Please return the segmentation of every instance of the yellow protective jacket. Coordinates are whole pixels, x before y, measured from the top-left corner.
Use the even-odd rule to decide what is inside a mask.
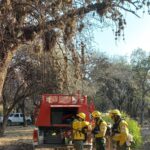
[[[113,137],[113,140],[117,142],[119,142],[119,144],[120,146],[125,144],[127,140],[127,138],[129,134],[128,125],[126,121],[125,120],[121,120],[119,124],[117,129],[118,131],[118,133],[115,133]]]
[[[98,126],[98,130],[99,130],[97,134],[95,134],[95,138],[101,138],[105,137],[106,132],[107,128],[107,123],[103,120],[98,120],[98,122],[94,125],[97,126]]]
[[[76,119],[73,121],[72,127],[73,129],[73,140],[85,140],[85,134],[83,132],[83,128],[87,127],[87,131],[90,125],[90,123],[86,121],[80,121]]]

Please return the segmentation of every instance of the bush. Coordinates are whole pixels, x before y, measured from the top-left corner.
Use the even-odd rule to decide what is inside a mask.
[[[132,149],[136,149],[140,147],[142,143],[141,129],[137,121],[134,120],[128,116],[124,113],[122,113],[123,118],[127,121],[129,130],[129,132],[133,135],[134,143],[132,146]],[[108,115],[104,115],[103,118],[107,123],[111,123],[112,124],[113,123],[109,116]]]
[[[129,132],[133,135],[134,141],[136,143],[133,144],[132,148],[136,149],[140,147],[142,143],[141,129],[137,121],[134,120],[129,117],[126,117],[126,120],[128,124]]]

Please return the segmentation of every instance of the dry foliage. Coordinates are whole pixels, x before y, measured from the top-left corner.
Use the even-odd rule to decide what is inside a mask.
[[[28,44],[36,40],[36,38],[40,36],[43,47],[36,47],[34,52],[38,52],[42,48],[42,51],[49,51],[51,54],[54,53],[56,44],[59,44],[63,51],[64,63],[69,63],[70,58],[75,66],[75,75],[77,79],[80,77],[80,64],[84,62],[83,57],[85,52],[82,45],[87,43],[82,43],[82,41],[77,42],[74,37],[77,34],[81,33],[84,28],[85,27],[92,24],[92,23],[101,24],[105,23],[107,21],[115,26],[115,31],[116,37],[123,35],[124,28],[126,24],[126,21],[124,17],[124,10],[138,16],[137,13],[138,10],[148,8],[148,13],[150,4],[149,0],[141,0],[137,1],[121,0],[118,1],[108,0],[103,1],[99,0],[63,0],[18,0],[1,0],[0,3],[0,58],[1,68],[7,60],[9,50],[10,51],[14,51],[19,45],[24,43]],[[85,22],[88,12],[92,18]],[[58,66],[57,62],[54,61],[54,65]],[[4,66],[1,71],[5,70]],[[66,77],[63,78],[66,80]],[[94,21],[91,19],[95,19]],[[51,57],[53,58],[53,54]],[[3,84],[3,78],[2,81]]]

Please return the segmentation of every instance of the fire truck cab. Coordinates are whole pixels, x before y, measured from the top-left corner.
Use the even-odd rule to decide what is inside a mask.
[[[34,148],[52,147],[67,146],[72,146],[72,132],[71,128],[72,122],[76,116],[77,112],[84,112],[86,115],[86,120],[90,122],[91,121],[90,116],[91,113],[94,109],[94,103],[89,103],[88,105],[87,96],[82,96],[79,94],[75,95],[71,95],[51,94],[45,94],[42,96],[42,100],[40,106],[36,110],[35,124],[35,128],[33,132],[33,142]],[[87,145],[87,141],[86,144],[84,145]],[[91,145],[91,143],[88,144]]]

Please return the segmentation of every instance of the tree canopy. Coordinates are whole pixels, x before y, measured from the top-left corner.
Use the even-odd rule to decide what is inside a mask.
[[[128,12],[138,16],[138,10],[143,9],[149,9],[150,4],[149,0],[140,0],[136,1],[124,0],[54,0],[50,1],[46,0],[19,0],[21,1],[13,0],[0,0],[0,25],[1,29],[0,36],[0,62],[3,63],[7,57],[8,51],[12,51],[19,45],[26,42],[34,40],[37,34],[41,36],[43,40],[44,44],[43,50],[48,51],[52,50],[56,43],[58,42],[68,47],[64,50],[71,52],[74,56],[76,44],[81,45],[81,41],[75,44],[75,39],[73,38],[78,32],[81,33],[82,29],[88,25],[92,25],[94,22],[98,24],[103,24],[104,22],[108,22],[115,27],[116,36],[120,36],[126,24],[126,21],[124,16],[124,12]],[[91,14],[87,16],[94,19],[84,21],[88,14]]]

